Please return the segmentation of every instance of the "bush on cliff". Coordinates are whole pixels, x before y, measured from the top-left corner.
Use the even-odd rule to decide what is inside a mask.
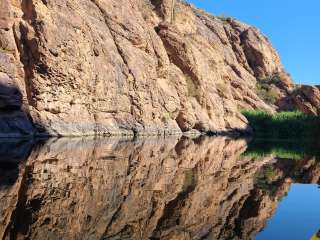
[[[257,80],[256,91],[258,96],[262,99],[269,104],[275,104],[279,97],[279,93],[278,92],[273,86],[273,85],[277,85],[280,81],[279,77],[276,75],[273,75],[260,79]]]
[[[0,53],[7,53],[8,51],[8,50],[2,47],[0,47]]]

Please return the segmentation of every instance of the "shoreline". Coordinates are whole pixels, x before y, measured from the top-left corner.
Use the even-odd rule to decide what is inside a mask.
[[[26,135],[13,133],[5,134],[0,134],[0,140],[7,139],[19,139],[23,140],[36,139],[66,138],[85,138],[89,137],[98,138],[120,138],[127,139],[146,138],[150,138],[154,137],[165,138],[173,136],[181,137],[185,136],[186,137],[194,137],[207,136],[212,137],[216,136],[235,137],[244,137],[253,136],[252,131],[250,130],[243,130],[237,129],[218,131],[213,131],[201,132],[197,130],[193,129],[186,132],[179,131],[181,132],[175,131],[165,131],[154,133],[156,132],[140,131],[133,131],[133,130],[114,133],[98,134],[45,134],[36,132],[32,134]]]

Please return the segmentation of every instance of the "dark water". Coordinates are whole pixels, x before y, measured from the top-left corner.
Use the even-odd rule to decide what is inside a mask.
[[[259,239],[309,239],[320,229],[320,190],[318,186],[320,178],[319,145],[304,142],[270,141],[251,141],[244,139],[231,139],[223,137],[211,138],[202,137],[197,139],[160,139],[152,138],[132,141],[115,139],[53,139],[46,141],[0,141],[0,239],[7,239],[130,239]]]

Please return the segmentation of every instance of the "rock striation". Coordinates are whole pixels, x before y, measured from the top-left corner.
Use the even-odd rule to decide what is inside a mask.
[[[280,76],[281,87],[276,88],[284,95],[292,82],[286,75],[278,55],[266,37],[257,29],[233,19],[214,17],[185,3],[174,0],[84,0],[63,2],[58,0],[2,0],[0,10],[0,120],[1,134],[14,135],[38,134],[58,136],[85,135],[156,135],[182,133],[193,129],[200,131],[215,131],[246,130],[248,126],[246,118],[241,114],[240,109],[262,109],[273,112],[276,108],[273,104],[267,104],[256,92],[257,79],[262,79],[272,75]]]

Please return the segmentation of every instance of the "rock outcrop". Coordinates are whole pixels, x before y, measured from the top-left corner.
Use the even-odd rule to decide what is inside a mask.
[[[280,109],[287,110],[297,110],[305,113],[311,115],[320,115],[320,87],[318,86],[313,86],[304,85],[300,86],[297,86],[296,88],[291,94],[284,98],[279,103],[279,105]]]
[[[239,111],[244,108],[274,111],[275,106],[266,104],[255,92],[257,80],[276,74],[280,75],[284,73],[279,57],[267,39],[257,29],[230,18],[225,19],[214,17],[177,0],[85,0],[64,2],[57,0],[2,0],[0,14],[0,109],[11,108],[10,112],[0,112],[0,121],[1,133],[27,134],[64,135],[91,135],[95,134],[108,135],[119,134],[123,135],[142,134],[154,135],[179,133],[193,129],[207,131],[246,130],[248,126],[245,118]],[[8,91],[8,84],[12,90]]]
[[[279,201],[288,190],[292,182],[311,183],[318,183],[320,179],[320,165],[317,158],[311,157],[298,161],[275,159],[271,156],[259,158],[242,155],[248,146],[245,140],[233,140],[226,138],[201,138],[195,139],[154,139],[131,141],[121,141],[114,139],[65,139],[51,140],[34,148],[28,157],[23,150],[19,158],[26,160],[6,174],[13,180],[0,185],[1,212],[0,223],[1,239],[164,239],[249,239],[264,228],[267,220],[274,214]],[[24,149],[29,149],[23,142]]]

